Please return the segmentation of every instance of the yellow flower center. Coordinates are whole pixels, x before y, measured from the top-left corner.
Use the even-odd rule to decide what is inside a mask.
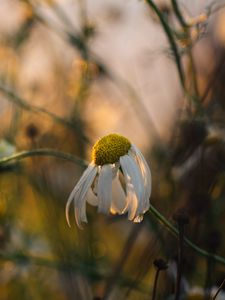
[[[128,153],[129,149],[131,148],[131,144],[129,140],[126,138],[120,135],[116,134],[111,134],[104,137],[97,141],[93,147],[92,152],[92,159],[96,165],[112,164],[118,162],[120,157],[123,156]]]

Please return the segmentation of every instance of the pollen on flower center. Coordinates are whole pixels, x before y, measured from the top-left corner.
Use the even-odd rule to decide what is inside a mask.
[[[97,165],[112,164],[118,162],[120,157],[123,156],[128,153],[129,149],[131,148],[131,144],[129,140],[126,138],[120,135],[116,134],[111,134],[104,137],[97,141],[93,147],[92,152],[92,158],[95,164]]]

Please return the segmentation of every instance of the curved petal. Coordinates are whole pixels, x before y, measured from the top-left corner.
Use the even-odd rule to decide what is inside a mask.
[[[146,211],[149,209],[150,205],[149,199],[151,194],[151,172],[149,167],[143,155],[139,149],[134,145],[132,145],[130,153],[133,155],[137,162],[140,169],[144,184],[144,191],[145,189],[144,196],[144,211]]]
[[[87,199],[87,203],[88,203],[93,206],[98,206],[98,201],[99,203],[98,198],[98,197],[92,193],[89,198],[88,196]]]
[[[74,201],[74,203],[75,207],[80,208],[77,210],[82,210],[82,217],[83,221],[85,219],[86,221],[86,212],[84,215],[85,201],[82,205],[82,203],[87,192],[92,183],[97,172],[97,168],[92,162],[84,172],[82,176],[72,191],[67,201],[65,213],[66,213],[66,219],[69,226],[72,226],[70,225],[69,216],[69,211],[72,201]]]
[[[134,220],[133,221],[134,223],[138,223],[142,222],[143,218],[143,214],[139,214],[141,215],[136,216]]]
[[[97,190],[98,180],[99,174],[97,174],[91,186],[92,191],[95,196],[97,196]],[[99,170],[99,167],[98,168]]]
[[[135,217],[137,213],[142,210],[143,203],[143,195],[144,189],[142,177],[139,169],[137,164],[134,159],[134,158],[128,155],[125,155],[120,158],[121,167],[125,178],[126,183],[126,187],[128,206],[128,215],[130,215],[129,219],[134,216]]]
[[[127,212],[127,201],[125,191],[126,185],[124,177],[121,172],[118,172],[118,175],[114,179],[112,184],[114,193],[113,194],[110,211],[113,214],[117,214],[115,213],[122,214],[123,214]],[[123,180],[123,183],[121,183],[121,180]]]
[[[98,207],[98,211],[102,213],[108,214],[109,213],[112,200],[112,183],[113,175],[112,166],[109,164],[107,164],[102,166],[100,172],[98,182],[97,193],[99,200]]]
[[[101,169],[101,166],[97,166],[97,170],[98,170],[96,175],[91,186],[92,194],[93,192],[94,196],[93,195],[89,197],[87,197],[87,201],[90,205],[94,206],[98,206],[99,198],[98,200],[97,193],[98,181],[100,169]]]
[[[126,209],[128,212],[128,219],[133,221],[136,218],[138,206],[138,199],[134,189],[134,187],[129,181],[127,184],[127,209]]]
[[[125,155],[120,158],[120,161],[123,172],[126,172],[129,177],[130,177],[130,181],[134,187],[135,192],[139,200],[141,201],[144,189],[142,177],[138,166],[133,157],[129,155]]]
[[[87,222],[86,211],[86,200],[85,198],[89,189],[90,188],[97,173],[97,167],[94,167],[90,172],[86,180],[82,186],[81,190],[77,194],[74,198],[75,216],[76,221],[78,226],[81,227],[80,222]]]

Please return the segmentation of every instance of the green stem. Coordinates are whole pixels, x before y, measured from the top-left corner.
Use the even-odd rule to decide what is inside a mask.
[[[184,19],[179,7],[176,0],[171,0],[172,6],[178,20],[180,22],[181,26],[185,28],[188,27],[188,26],[185,20]]]
[[[0,159],[0,166],[5,164],[11,161],[24,159],[25,158],[35,156],[51,156],[67,160],[84,167],[86,167],[88,163],[86,161],[79,158],[71,154],[58,151],[51,149],[34,149],[36,150],[24,151],[20,152],[7,157],[4,157]],[[206,257],[211,258],[215,261],[224,265],[225,265],[225,258],[222,257],[208,252],[203,249],[202,249],[190,241],[189,239],[184,236],[184,243],[190,247],[196,252],[200,255]],[[179,232],[176,227],[173,226],[164,216],[160,214],[158,210],[151,206],[149,210],[156,219],[167,228],[167,230],[171,232],[175,237],[179,237]]]
[[[221,257],[222,256],[211,254],[213,253],[208,252],[201,248],[196,245],[187,238],[184,235],[184,243],[194,250],[195,252],[204,257],[209,257],[215,261],[221,264],[225,265],[225,258]],[[168,231],[174,235],[176,237],[180,236],[179,235],[179,232],[177,228],[172,225],[167,219],[158,212],[159,211],[152,206],[151,206],[149,210],[155,218],[157,218],[158,221],[166,227]]]
[[[192,70],[192,75],[194,88],[195,94],[197,98],[198,104],[198,105],[201,109],[201,103],[199,101],[199,92],[197,78],[196,66],[194,60],[194,58],[192,52],[192,47],[190,47],[189,50],[189,57]],[[190,40],[190,37],[189,38]]]
[[[153,291],[152,296],[152,300],[156,300],[156,296],[157,288],[158,280],[160,271],[159,267],[156,271],[154,282]]]
[[[88,142],[88,138],[81,132],[79,128],[75,123],[60,117],[49,111],[44,108],[31,105],[26,101],[19,96],[12,90],[8,88],[7,88],[1,84],[0,85],[0,91],[4,93],[7,97],[7,99],[20,107],[25,110],[35,113],[41,113],[51,118],[56,122],[60,123],[75,130],[81,136],[84,141]]]
[[[160,21],[168,40],[171,48],[173,52],[175,59],[177,67],[180,80],[182,86],[185,91],[185,78],[182,64],[178,48],[176,42],[174,38],[173,33],[170,27],[166,21],[163,15],[155,3],[151,0],[145,0],[157,15]]]
[[[12,161],[17,161],[28,157],[37,156],[51,156],[63,159],[69,161],[70,161],[83,167],[85,167],[87,166],[87,162],[71,154],[58,151],[51,149],[37,149],[33,150],[27,151],[22,151],[14,154],[10,156],[1,158],[0,161],[0,166],[3,165]]]
[[[201,107],[199,103],[198,102],[199,96],[199,92],[198,88],[196,72],[196,68],[192,52],[192,47],[188,47],[188,54],[192,70],[192,76],[194,89],[195,95],[197,98],[198,99],[194,101],[199,111],[201,111]],[[184,18],[180,10],[177,0],[171,0],[172,6],[175,14],[179,22],[182,27],[184,32],[187,36],[189,41],[191,42],[190,32],[189,31],[189,27]]]
[[[173,32],[160,10],[154,2],[155,1],[149,0],[145,0],[157,15],[161,23],[163,29],[166,35],[173,53],[174,55],[175,60],[180,80],[185,96],[190,100],[188,101],[192,101],[196,107],[198,112],[202,114],[203,113],[202,108],[199,102],[198,101],[198,89],[196,76],[195,71],[194,61],[192,56],[191,49],[190,49],[189,53],[189,57],[193,70],[193,80],[196,97],[191,96],[188,91],[186,87],[185,79],[185,75],[182,64],[181,58],[181,54],[179,53],[179,49],[175,40]],[[173,8],[175,13],[185,32],[189,35],[188,29],[189,29],[180,11],[176,1],[175,0],[171,0],[172,2]]]
[[[184,224],[179,224],[179,221],[178,224],[179,233],[178,242],[178,254],[177,271],[177,279],[175,293],[175,300],[179,300],[180,298],[181,280],[183,268],[182,269],[183,259],[183,247],[184,229]]]

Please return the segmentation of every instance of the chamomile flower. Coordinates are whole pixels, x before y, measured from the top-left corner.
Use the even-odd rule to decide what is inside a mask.
[[[151,192],[151,175],[150,170],[146,161],[139,149],[126,138],[117,134],[110,134],[97,141],[92,150],[92,160],[80,179],[72,191],[66,205],[66,218],[70,227],[69,214],[70,204],[74,202],[75,216],[77,224],[81,228],[81,222],[87,222],[86,210],[87,194],[88,190],[92,187],[97,197],[95,203],[98,207],[98,212],[106,214],[113,213],[128,214],[128,219],[134,222],[141,222],[143,218],[143,214],[149,209],[150,205],[149,199]],[[124,181],[125,194],[118,206],[118,200],[112,194],[112,182],[116,180]]]

